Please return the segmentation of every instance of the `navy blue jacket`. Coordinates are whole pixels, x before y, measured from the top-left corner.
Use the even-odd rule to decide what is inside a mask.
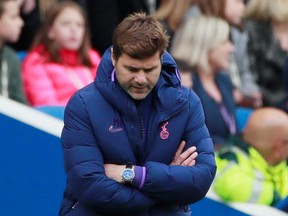
[[[227,125],[225,122],[220,110],[219,105],[205,90],[199,76],[196,72],[193,76],[193,89],[200,99],[202,103],[205,115],[205,121],[211,136],[212,140],[214,144],[221,144],[225,143],[231,134]],[[236,132],[238,132],[235,113],[236,111],[236,107],[233,96],[233,86],[229,76],[223,72],[216,73],[215,80],[217,85],[222,96],[224,106],[232,117],[234,118],[236,126]]]
[[[62,141],[67,179],[67,185],[59,215],[95,216],[100,215],[187,215],[176,213],[178,207],[199,201],[205,196],[214,178],[216,169],[213,146],[209,133],[206,127],[201,103],[199,99],[192,91],[182,87],[177,75],[175,62],[168,53],[164,53],[161,75],[155,87],[150,93],[152,97],[152,106],[150,113],[146,143],[143,151],[139,152],[137,147],[141,136],[139,119],[134,100],[122,89],[114,78],[110,48],[103,56],[97,74],[95,82],[78,91],[70,100],[65,111]],[[121,184],[107,177],[104,171],[103,163],[126,164],[127,162],[146,167],[147,171],[146,179],[143,188],[139,189]],[[195,166],[169,166],[181,140],[187,141],[185,149],[196,145],[198,154]],[[167,136],[159,136],[166,122],[165,128]]]

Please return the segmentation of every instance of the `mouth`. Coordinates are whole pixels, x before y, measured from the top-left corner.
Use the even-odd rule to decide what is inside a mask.
[[[148,87],[144,86],[132,86],[132,88],[138,90],[142,91],[146,89]]]

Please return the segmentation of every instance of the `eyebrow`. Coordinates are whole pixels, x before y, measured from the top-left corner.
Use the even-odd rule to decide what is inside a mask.
[[[124,65],[124,69],[125,68],[129,70],[142,70],[147,71],[152,70],[158,67],[158,65],[157,65],[150,67],[146,68],[142,67],[136,67],[132,66]]]

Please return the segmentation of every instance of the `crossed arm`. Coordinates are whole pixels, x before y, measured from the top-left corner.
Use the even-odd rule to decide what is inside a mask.
[[[189,148],[185,151],[183,152],[186,142],[185,141],[181,141],[173,159],[170,164],[171,165],[190,166],[191,166],[195,165],[196,161],[197,160],[195,160],[198,155],[197,151],[196,153],[196,148],[197,147],[193,146]],[[121,174],[123,170],[125,167],[125,165],[107,164],[105,164],[104,167],[106,176],[120,183],[122,183]]]

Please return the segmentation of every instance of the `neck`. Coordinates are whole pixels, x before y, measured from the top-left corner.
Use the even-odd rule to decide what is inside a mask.
[[[199,69],[198,71],[199,77],[202,79],[200,80],[210,81],[214,81],[215,76],[213,72],[212,71],[208,71],[201,69]]]
[[[278,164],[279,163],[275,163],[277,162],[275,161],[272,154],[268,155],[270,154],[266,155],[262,155],[263,157],[267,162],[270,166],[274,166]]]

